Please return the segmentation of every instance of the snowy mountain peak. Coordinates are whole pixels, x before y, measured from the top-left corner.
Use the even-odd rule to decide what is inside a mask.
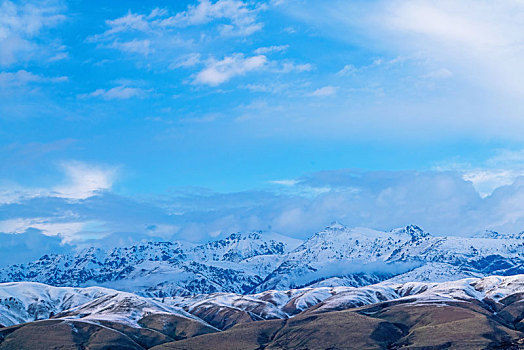
[[[408,225],[408,226],[401,228],[392,230],[391,232],[393,233],[402,234],[406,234],[410,235],[413,239],[417,239],[425,237],[429,237],[430,235],[429,233],[424,231],[423,229],[416,225]]]
[[[241,241],[271,241],[272,239],[269,235],[262,231],[250,231],[252,232],[245,233],[239,232],[233,233],[226,237],[222,239],[208,243],[212,245],[226,245],[240,242]]]
[[[502,235],[499,233],[495,231],[489,230],[485,230],[474,235],[473,237],[480,238],[488,238],[497,239],[501,238]]]
[[[473,237],[478,238],[500,239],[524,239],[524,231],[519,233],[501,233],[491,230],[486,230],[481,232],[474,235]]]
[[[333,221],[324,229],[327,230],[346,230],[347,228],[345,225],[337,221]]]
[[[337,222],[316,233],[304,242],[272,232],[235,233],[225,238],[198,245],[180,244],[176,242],[156,242],[111,249],[89,249],[75,254],[49,255],[30,263],[0,268],[0,281],[35,281],[57,286],[87,286],[98,285],[134,292],[146,296],[166,296],[221,292],[249,293],[255,291],[261,292],[272,289],[287,289],[299,286],[333,286],[338,285],[361,286],[392,278],[397,281],[441,281],[469,277],[478,277],[492,274],[507,275],[524,272],[524,241],[521,234],[500,236],[491,234],[485,238],[478,237],[432,236],[414,224],[390,231],[379,231],[367,228],[349,228]]]

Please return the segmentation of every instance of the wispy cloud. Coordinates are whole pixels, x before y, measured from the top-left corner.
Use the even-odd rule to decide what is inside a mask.
[[[186,68],[187,68],[193,67],[201,63],[201,54],[199,53],[191,53],[180,57],[174,61],[174,62],[169,65],[169,69]]]
[[[152,48],[151,41],[147,39],[140,40],[136,39],[131,40],[122,42],[118,40],[114,40],[112,43],[108,44],[108,47],[116,49],[126,53],[133,53],[140,54],[144,56],[147,56],[155,50]]]
[[[449,70],[445,68],[439,68],[441,69],[434,70],[422,76],[425,78],[434,79],[444,79],[451,78],[453,75],[453,73]]]
[[[0,87],[17,86],[23,86],[32,83],[60,83],[68,81],[68,77],[64,76],[56,77],[47,77],[39,75],[29,72],[25,70],[19,70],[14,72],[0,72]]]
[[[87,41],[97,43],[103,47],[114,48],[126,53],[133,53],[147,56],[156,51],[165,50],[173,52],[175,48],[185,46],[193,40],[193,36],[183,36],[178,29],[188,27],[210,25],[217,21],[216,26],[209,30],[209,34],[218,32],[223,37],[249,36],[262,28],[263,24],[257,21],[257,14],[261,8],[249,3],[237,0],[219,0],[215,2],[203,0],[196,5],[189,5],[187,10],[172,14],[169,9],[154,8],[149,14],[140,14],[129,12],[124,16],[105,22],[108,28],[105,32],[91,36]],[[202,28],[200,33],[204,33],[206,29]]]
[[[251,55],[244,51],[246,37],[250,37],[264,27],[258,16],[269,7],[265,2],[249,2],[237,0],[221,0],[215,1],[203,0],[193,5],[189,5],[186,10],[174,13],[171,8],[156,8],[148,13],[137,13],[130,11],[121,17],[105,21],[107,29],[101,33],[90,36],[87,41],[105,49],[117,49],[128,57],[139,62],[142,67],[161,69],[167,68],[173,70],[183,68],[191,71],[193,83],[217,86],[233,78],[266,66],[271,73],[282,74],[295,72],[299,73],[313,70],[313,65],[309,63],[297,63],[288,58],[271,60],[266,55],[285,52],[290,45],[269,45],[256,48]],[[225,44],[217,48],[217,40]],[[260,41],[256,37],[250,40]]]
[[[273,180],[268,182],[279,185],[288,186],[293,186],[299,183],[300,181],[296,179],[282,179],[278,180]]]
[[[262,55],[246,57],[242,54],[238,53],[231,56],[228,56],[221,60],[217,60],[213,59],[209,60],[205,68],[194,76],[194,83],[204,84],[212,86],[217,86],[227,81],[236,76],[243,75],[249,72],[261,69],[267,62],[266,56]]]
[[[80,231],[91,223],[79,222],[58,222],[59,218],[17,218],[15,219],[11,219],[0,221],[0,232],[16,234],[22,234],[31,228],[39,230],[46,235],[55,236],[59,235],[63,237],[71,236]]]
[[[187,10],[170,17],[163,19],[159,24],[164,27],[180,27],[206,24],[218,20],[224,20],[229,23],[219,25],[218,30],[222,35],[233,36],[245,36],[250,35],[261,29],[263,25],[256,20],[256,15],[259,9],[246,2],[235,0],[219,0],[214,3],[208,0],[202,0],[195,6],[189,6]]]
[[[360,124],[363,135],[375,134],[369,131],[377,125],[388,125],[387,137],[403,138],[408,129],[413,138],[424,134],[425,139],[446,139],[450,129],[455,137],[485,137],[505,142],[509,139],[519,142],[518,135],[522,133],[521,115],[523,90],[520,82],[524,72],[524,33],[523,3],[516,1],[412,1],[408,0],[351,2],[347,1],[318,2],[285,1],[277,9],[313,30],[315,34],[359,55],[346,55],[346,62],[338,61],[339,66],[331,65],[331,72],[335,72],[329,84],[340,86],[347,94],[338,94],[339,109],[331,105],[332,125],[348,122],[347,126]],[[351,97],[356,95],[370,107],[368,111],[349,111]],[[365,125],[364,119],[355,116],[365,114],[369,120],[374,119],[373,125]],[[327,68],[316,62],[320,72]],[[379,112],[379,106],[389,107]]]
[[[302,63],[304,64],[287,61],[283,61],[281,62],[277,61],[273,61],[274,70],[279,73],[285,73],[298,72],[298,73],[302,72],[306,72],[310,71],[314,69],[313,65],[309,63]]]
[[[254,51],[256,54],[265,54],[281,52],[286,51],[289,47],[289,45],[275,45],[277,46],[273,46],[261,47],[259,48]]]
[[[336,74],[339,76],[344,76],[351,75],[357,72],[358,72],[359,69],[352,64],[347,64]]]
[[[96,217],[82,214],[83,210],[79,213],[76,209],[83,206],[82,202],[108,193],[111,189],[117,173],[117,167],[107,167],[79,162],[68,162],[61,165],[64,175],[63,183],[51,187],[29,188],[11,184],[6,188],[0,188],[0,207],[7,209],[6,215],[0,215],[0,233],[17,234],[27,233],[31,229],[37,230],[45,235],[54,236],[60,236],[62,243],[91,238],[99,238],[107,234],[106,226],[100,216]],[[15,208],[24,207],[29,210],[20,211]],[[35,239],[34,235],[30,235],[24,238]],[[61,209],[54,206],[61,202]]]
[[[334,95],[337,93],[337,89],[339,88],[332,86],[324,86],[324,87],[316,89],[316,90],[309,94],[311,96],[322,97]]]
[[[369,71],[373,69],[380,68],[390,68],[405,62],[408,61],[408,58],[403,56],[398,56],[390,59],[378,58],[373,59],[369,64],[358,66],[358,67],[353,64],[347,64],[340,70],[335,74],[340,77],[355,75],[353,74]]]
[[[87,94],[83,94],[79,95],[80,98],[95,97],[102,98],[108,100],[113,100],[118,99],[120,100],[134,98],[142,98],[146,96],[148,91],[141,88],[136,87],[132,87],[124,85],[120,85],[109,89],[98,89],[92,92]]]
[[[0,188],[0,204],[9,204],[40,197],[55,197],[74,200],[80,200],[95,196],[111,189],[114,182],[117,176],[117,168],[84,163],[76,161],[62,163],[61,166],[64,176],[63,182],[50,188],[29,188],[14,184]]]
[[[0,2],[0,66],[10,66],[17,63],[24,62],[34,59],[47,59],[52,60],[58,57],[64,57],[64,47],[55,43],[52,39],[46,41],[41,34],[46,30],[57,25],[65,20],[66,17],[62,14],[63,10],[61,6],[48,2],[41,3],[37,2],[27,2],[20,4],[5,0]]]
[[[522,48],[524,41],[524,3],[517,1],[438,1],[413,1],[398,0],[390,2],[380,2],[380,7],[373,6],[365,16],[367,25],[373,24],[378,26],[380,35],[391,50],[415,53],[420,57],[439,64],[443,64],[462,78],[490,89],[522,96],[520,81],[524,73],[524,55]]]
[[[166,11],[163,11],[157,8],[151,11],[149,15],[137,14],[133,13],[130,11],[125,15],[121,17],[117,18],[113,20],[107,20],[106,24],[109,28],[102,34],[93,38],[93,39],[105,37],[110,37],[114,35],[119,33],[132,32],[153,32],[152,24],[157,20],[162,17],[166,15]]]

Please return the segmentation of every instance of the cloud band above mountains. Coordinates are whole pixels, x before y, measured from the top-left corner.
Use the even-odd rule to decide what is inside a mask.
[[[204,190],[192,189],[176,192],[168,196],[145,198],[125,196],[111,190],[115,174],[113,169],[108,170],[83,164],[65,165],[66,181],[52,190],[40,189],[31,194],[30,190],[11,192],[4,190],[0,213],[0,230],[9,240],[2,239],[1,249],[15,246],[29,237],[34,243],[36,231],[52,238],[52,244],[56,244],[55,236],[59,236],[63,242],[74,245],[127,244],[143,240],[160,240],[179,239],[193,241],[204,241],[238,231],[269,230],[300,238],[307,237],[336,219],[350,226],[361,226],[385,230],[413,223],[436,235],[467,235],[487,229],[503,232],[521,232],[524,228],[524,212],[518,204],[524,200],[524,180],[519,177],[511,184],[498,187],[490,195],[483,197],[477,191],[472,182],[464,180],[463,175],[452,171],[368,171],[342,170],[313,173],[291,181],[278,181],[264,189],[232,193],[220,193]],[[80,181],[79,172],[89,173],[84,177],[90,181]],[[21,241],[13,244],[17,236]]]

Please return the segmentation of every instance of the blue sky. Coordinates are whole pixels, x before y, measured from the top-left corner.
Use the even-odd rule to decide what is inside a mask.
[[[524,230],[524,214],[517,210],[477,223],[484,210],[495,213],[495,192],[512,195],[524,170],[524,99],[523,4],[517,1],[443,1],[436,3],[426,0],[348,1],[267,0],[254,2],[235,0],[203,1],[88,1],[1,1],[0,6],[0,161],[0,232],[12,235],[34,230],[69,241],[83,241],[116,233],[202,240],[231,231],[270,227],[300,237],[335,219],[346,219],[348,225],[366,225],[383,228],[415,221],[438,233],[458,234],[485,228]],[[414,199],[418,206],[432,208],[433,200],[445,200],[434,223],[435,212],[412,212],[407,206],[400,216],[377,205],[384,192],[404,188],[403,197],[415,189],[429,192],[446,177],[450,197]],[[326,209],[310,221],[301,217],[327,196],[331,198],[343,192],[342,209]],[[367,213],[359,216],[347,214],[357,202]],[[310,186],[305,179],[323,178],[320,185]],[[289,212],[296,217],[289,222],[278,217]]]

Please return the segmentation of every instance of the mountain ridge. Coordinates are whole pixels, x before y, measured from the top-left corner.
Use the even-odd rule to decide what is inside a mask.
[[[379,231],[366,228],[349,228],[336,222],[302,242],[280,235],[259,231],[232,234],[225,238],[198,245],[181,242],[150,242],[128,247],[119,247],[105,250],[100,248],[87,248],[75,254],[48,254],[34,262],[8,266],[0,269],[0,282],[31,281],[57,286],[85,287],[94,285],[134,292],[144,296],[165,296],[230,292],[242,294],[261,292],[272,289],[284,290],[304,286],[363,286],[387,280],[396,281],[443,281],[469,277],[480,277],[493,274],[508,275],[524,272],[524,234],[503,235],[491,233],[469,237],[433,236],[414,224],[388,231]]]
[[[131,349],[208,349],[210,345],[217,349],[337,348],[351,344],[350,348],[389,349],[412,348],[467,348],[520,349],[524,341],[524,275],[514,275],[464,279],[442,283],[426,282],[393,283],[388,281],[364,287],[323,287],[267,291],[255,294],[215,293],[202,295],[149,298],[130,293],[98,287],[78,288],[50,286],[34,282],[0,283],[0,350],[67,347],[76,348],[80,345],[92,349],[120,348]]]

